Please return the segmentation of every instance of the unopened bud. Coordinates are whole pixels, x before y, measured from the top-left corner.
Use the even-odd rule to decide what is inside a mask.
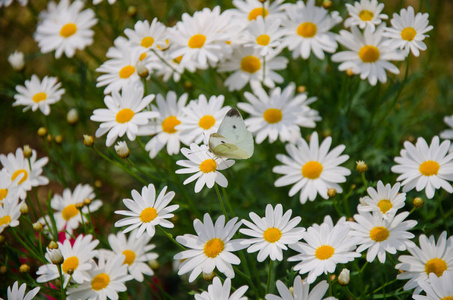
[[[52,140],[52,135],[51,134],[47,134],[46,138],[48,142],[51,142]]]
[[[215,276],[215,274],[213,270],[211,273],[205,273],[204,271],[202,275],[204,280],[208,282],[211,282],[212,280]]]
[[[306,92],[307,88],[306,90],[306,86],[301,85],[303,86],[299,86],[298,85],[297,90],[298,93],[302,93]]]
[[[47,129],[44,127],[40,127],[37,132],[38,136],[43,137],[47,134]]]
[[[331,274],[330,277],[331,281],[334,281],[336,279],[336,275],[335,274]]]
[[[89,206],[91,204],[92,200],[89,198],[85,198],[83,201],[84,206]]]
[[[58,249],[58,245],[55,241],[51,241],[48,245],[47,248],[52,249]]]
[[[33,226],[33,230],[38,233],[41,232],[42,232],[43,228],[43,224],[39,222],[34,222],[32,226]]]
[[[28,205],[25,203],[23,203],[22,205],[21,203],[20,210],[21,215],[25,215],[28,214],[29,210]]]
[[[125,158],[129,157],[130,153],[130,151],[128,147],[126,142],[122,141],[119,141],[114,147],[118,156],[121,158],[125,159]]]
[[[343,286],[347,286],[349,284],[350,280],[350,271],[348,269],[344,268],[341,272],[338,277],[338,283]]]
[[[74,272],[74,269],[70,268],[68,269],[67,269],[66,273],[71,276]]]
[[[190,81],[184,81],[183,85],[186,90],[192,89],[193,87],[193,83]]]
[[[337,190],[334,188],[329,188],[327,192],[328,197],[330,198],[334,198],[337,194]]]
[[[422,198],[418,197],[416,197],[415,199],[414,197],[413,203],[414,207],[419,208],[423,206],[424,202]]]
[[[127,9],[127,15],[131,17],[134,17],[135,16],[137,12],[137,8],[134,6],[129,6]]]
[[[147,78],[149,75],[149,71],[146,67],[144,63],[142,61],[138,61],[136,65],[137,70],[137,74],[142,78]]]
[[[63,263],[64,261],[64,259],[60,249],[53,249],[47,248],[47,252],[49,256],[50,260],[52,264],[59,265]]]
[[[357,185],[355,184],[351,184],[351,190],[352,190],[356,189]]]
[[[294,296],[294,288],[292,285],[290,288],[289,286],[289,292],[292,293],[290,294]]]
[[[55,138],[55,142],[59,144],[63,141],[63,139],[62,135],[57,135]]]
[[[83,135],[83,139],[84,145],[88,147],[92,147],[92,146],[94,143],[94,138],[90,135]]]
[[[24,56],[24,54],[23,53],[16,50],[15,52],[9,55],[8,60],[12,67],[15,71],[19,72],[23,70],[25,65]]]
[[[25,158],[30,158],[32,155],[32,150],[29,145],[24,145],[23,149],[23,153]]]
[[[332,5],[332,1],[328,0],[323,0],[322,6],[327,9],[328,7],[329,9]]]
[[[68,124],[72,125],[76,124],[79,120],[79,115],[77,109],[73,108],[68,111],[66,119]]]
[[[84,207],[84,203],[83,202],[79,202],[75,204],[75,207],[79,210],[80,210]]]
[[[359,203],[364,206],[368,206],[368,205],[365,201],[365,197],[360,197],[359,199]]]
[[[22,273],[28,273],[30,271],[30,267],[26,264],[22,264],[19,268],[19,272]]]
[[[5,266],[1,266],[0,269],[0,274],[6,274],[7,270],[7,267]]]
[[[346,220],[349,222],[355,222],[355,219],[352,217],[348,217]]]
[[[354,72],[353,72],[352,68],[348,68],[345,72],[347,76],[351,77],[354,76]]]
[[[6,241],[6,239],[4,235],[0,235],[0,245],[3,245]]]
[[[148,265],[149,265],[151,269],[156,270],[158,270],[160,266],[159,262],[158,261],[154,259],[155,260],[152,260],[148,261]]]
[[[96,188],[101,188],[102,186],[102,181],[98,179],[96,180],[95,180],[94,184]]]
[[[367,171],[368,169],[368,168],[367,164],[363,161],[358,161],[357,160],[356,165],[357,163],[356,168],[358,172],[363,173]]]

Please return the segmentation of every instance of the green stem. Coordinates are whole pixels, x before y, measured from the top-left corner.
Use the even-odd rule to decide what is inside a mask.
[[[216,183],[214,184],[216,193],[221,207],[224,215],[225,215],[226,221],[230,220],[229,219],[228,215],[226,211],[225,206],[223,202],[222,197],[221,197],[219,189],[217,184]]]
[[[329,295],[331,298],[333,294],[332,289],[332,284],[333,286],[332,281],[331,274],[329,273],[327,273],[327,277],[329,286]]]
[[[269,290],[271,279],[272,272],[273,268],[273,260],[270,259],[269,263],[268,274],[267,283],[265,293],[267,295]]]
[[[61,299],[64,300],[66,299],[66,294],[64,286],[64,279],[61,267],[61,265],[60,263],[57,267],[59,273],[60,279],[60,291]]]
[[[160,231],[164,233],[165,236],[169,239],[176,245],[183,250],[186,250],[186,248],[175,240],[172,235],[164,230],[161,226],[157,226]]]
[[[365,176],[365,172],[362,172],[361,175],[363,183],[366,189],[367,187],[368,189],[368,186],[367,181]]]
[[[249,276],[248,276],[242,272],[236,267],[233,267],[235,271],[238,275],[242,277],[247,281],[249,285],[253,290],[256,296],[256,299],[260,299],[258,297],[259,294],[257,289],[255,285]]]
[[[442,206],[442,197],[438,196],[440,197],[437,197],[437,203],[439,211],[441,215],[444,226],[447,232],[447,235],[450,236],[450,234],[446,218],[445,213]]]
[[[234,211],[233,210],[227,194],[225,188],[222,188],[222,193],[224,201],[225,202],[232,217],[236,216],[235,215]]]

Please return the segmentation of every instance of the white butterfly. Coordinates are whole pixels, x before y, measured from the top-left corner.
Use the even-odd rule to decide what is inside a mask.
[[[224,158],[241,159],[246,159],[252,156],[254,149],[254,143],[252,134],[248,131],[240,113],[236,108],[231,108],[227,113],[219,128],[217,133],[212,133],[209,138],[209,147],[212,153],[218,157]]]

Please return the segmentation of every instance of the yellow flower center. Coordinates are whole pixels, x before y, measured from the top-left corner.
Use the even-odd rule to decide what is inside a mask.
[[[376,242],[380,242],[384,241],[388,238],[390,233],[387,228],[383,227],[374,227],[370,232],[370,238]]]
[[[453,300],[453,296],[446,296],[442,298],[440,299],[442,300]]]
[[[262,46],[265,46],[269,44],[270,40],[270,39],[269,35],[265,34],[261,35],[256,38],[257,45],[258,44]]]
[[[273,228],[269,228],[263,232],[263,237],[266,241],[270,243],[274,243],[280,240],[282,233],[278,228],[272,227]]]
[[[198,125],[202,128],[206,130],[210,128],[214,125],[216,120],[215,119],[213,116],[209,115],[205,115],[199,120],[199,124]]]
[[[116,122],[123,124],[124,123],[128,122],[133,118],[135,114],[132,110],[128,108],[125,108],[121,110],[116,114]]]
[[[436,163],[438,162],[431,160],[429,160],[424,162],[420,165],[419,170],[422,175],[427,176],[437,175],[438,172],[440,167],[439,163]]]
[[[143,38],[141,42],[141,46],[147,48],[152,46],[154,42],[154,38],[152,37],[146,37],[144,38]]]
[[[0,226],[7,225],[11,222],[11,217],[8,215],[5,216],[1,218],[0,219]]]
[[[75,204],[71,204],[67,206],[62,210],[62,216],[64,220],[69,221],[69,220],[77,215],[78,215],[79,211],[76,207],[76,205]]]
[[[119,77],[123,79],[129,78],[131,75],[135,73],[135,67],[131,65],[128,65],[124,67],[119,71]]]
[[[76,24],[72,23],[67,23],[61,28],[60,32],[60,36],[67,38],[71,36],[76,33],[77,29],[77,28]]]
[[[410,27],[407,27],[401,31],[401,36],[403,40],[412,41],[415,37],[417,33],[414,28]]]
[[[168,116],[162,123],[162,127],[164,132],[172,134],[177,132],[178,131],[174,128],[178,125],[181,124],[181,120],[180,122],[176,117],[177,116]]]
[[[282,112],[280,109],[274,108],[268,108],[263,114],[263,116],[264,120],[270,124],[274,124],[280,122],[282,118]]]
[[[215,258],[216,257],[223,251],[224,247],[224,243],[221,239],[217,238],[213,238],[205,243],[204,248],[204,253],[207,257],[211,258]]]
[[[68,257],[70,258],[65,259],[62,265],[62,271],[65,273],[67,273],[69,269],[72,269],[74,271],[76,270],[79,264],[79,262],[78,257],[74,256]]]
[[[310,22],[304,22],[299,25],[297,29],[297,34],[305,38],[310,38],[316,35],[317,31],[317,27],[314,23]]]
[[[248,56],[245,56],[241,61],[241,69],[246,72],[250,73],[254,73],[260,69],[261,68],[261,64],[260,59],[255,56],[250,56],[252,55]]]
[[[188,46],[191,48],[201,48],[203,47],[206,40],[206,36],[202,34],[195,34],[190,38],[188,42]]]
[[[369,21],[373,19],[374,15],[371,11],[367,10],[362,10],[359,14],[359,18],[363,21]]]
[[[38,92],[40,93],[36,93],[32,98],[32,100],[36,103],[38,103],[47,99],[47,94],[44,92]]]
[[[176,57],[173,61],[179,64],[181,61],[183,57],[181,54],[180,56]]]
[[[393,206],[390,200],[386,199],[382,199],[384,200],[380,200],[377,206],[379,207],[382,213],[385,213],[390,210]]]
[[[379,58],[380,56],[380,52],[377,47],[370,45],[365,45],[360,49],[359,54],[360,59],[365,63],[372,63],[376,62]]]
[[[215,171],[217,167],[217,163],[212,159],[206,159],[200,164],[199,169],[204,173],[208,173],[213,172]]]
[[[427,261],[427,263],[425,265],[425,270],[426,274],[434,273],[437,277],[438,277],[442,276],[445,270],[447,270],[447,263],[442,259],[438,258],[434,258]]]
[[[139,57],[139,61],[143,61],[147,56],[146,52],[142,53]]]
[[[91,282],[91,288],[96,291],[99,291],[105,288],[109,285],[110,281],[110,276],[105,273],[100,273],[93,278]]]
[[[255,9],[251,10],[248,16],[248,20],[250,21],[252,20],[256,20],[258,16],[263,16],[264,19],[268,14],[268,10],[264,8],[264,9],[261,7],[257,7],[259,8],[253,8]]]
[[[130,250],[125,250],[121,253],[126,256],[123,264],[128,264],[129,266],[135,261],[136,255],[134,251]]]
[[[306,163],[305,163],[303,167],[302,168],[302,175],[307,178],[311,179],[315,179],[319,177],[321,174],[323,170],[323,168],[322,164],[316,161],[310,161]]]
[[[158,214],[156,209],[152,207],[147,207],[149,208],[145,208],[140,214],[140,220],[144,223],[148,223],[155,219],[156,218]]]
[[[17,170],[12,174],[11,179],[13,182],[19,175],[23,174],[23,176],[18,183],[19,184],[21,184],[27,180],[28,176],[28,172],[24,169],[20,169],[18,170]]]
[[[318,247],[315,252],[315,256],[317,259],[324,260],[328,259],[334,255],[335,250],[332,246],[328,245],[323,245],[319,247]]]
[[[8,194],[8,189],[3,188],[1,189],[0,190],[0,201],[2,201]]]

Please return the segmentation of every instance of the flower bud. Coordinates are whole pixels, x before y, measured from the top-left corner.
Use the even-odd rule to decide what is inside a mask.
[[[89,198],[85,198],[83,201],[83,205],[85,206],[89,206],[91,204],[92,200]]]
[[[344,268],[341,272],[338,277],[338,283],[343,286],[347,286],[349,284],[350,280],[350,271],[348,269]]]
[[[211,282],[212,280],[215,276],[215,274],[213,270],[211,273],[205,273],[204,271],[202,275],[204,280],[208,282]]]
[[[73,108],[69,110],[66,117],[67,121],[67,123],[71,125],[75,125],[79,120],[79,115],[77,109]]]
[[[330,198],[334,198],[337,194],[337,190],[334,188],[329,188],[327,192],[328,197]]]
[[[51,134],[47,134],[46,138],[48,142],[51,142],[52,140],[52,135]]]
[[[25,65],[24,56],[24,54],[23,53],[16,50],[15,52],[9,55],[8,60],[14,70],[19,72],[23,70]]]
[[[354,72],[353,72],[352,68],[348,68],[345,72],[346,72],[346,75],[350,77],[354,76]]]
[[[25,215],[28,214],[29,210],[28,205],[25,203],[23,203],[22,205],[21,203],[20,210],[21,215]]]
[[[43,224],[39,222],[34,222],[32,226],[33,226],[33,230],[38,233],[41,232],[42,232],[43,228]]]
[[[71,276],[74,272],[74,269],[70,268],[68,269],[67,269],[66,273]]]
[[[118,156],[121,158],[125,159],[125,158],[129,157],[130,153],[130,151],[128,147],[126,142],[122,141],[119,141],[114,147]]]
[[[48,245],[48,247],[46,248],[53,249],[58,249],[58,245],[55,241],[51,241]]]
[[[23,153],[25,158],[30,158],[32,155],[32,150],[29,145],[24,145],[23,148]]]
[[[96,180],[95,180],[94,184],[96,188],[101,188],[102,186],[102,181],[98,179]]]
[[[329,9],[332,5],[332,1],[328,0],[323,0],[322,5],[323,7],[327,9],[328,7]]]
[[[368,167],[364,161],[358,161],[357,160],[356,165],[357,163],[356,168],[358,172],[363,173],[367,171]]]
[[[30,267],[26,264],[22,264],[19,268],[19,272],[22,273],[28,273],[30,271]]]
[[[55,138],[55,142],[59,144],[63,141],[63,139],[62,135],[57,135]]]
[[[37,132],[38,136],[43,137],[47,134],[47,129],[44,127],[40,127]]]
[[[142,61],[138,61],[136,65],[137,72],[140,77],[143,78],[147,78],[149,75],[149,71],[146,67],[144,63]]]
[[[0,245],[3,245],[6,241],[6,240],[5,236],[0,234]]]
[[[83,139],[84,145],[88,147],[92,147],[92,146],[94,143],[94,138],[90,135],[83,135]]]
[[[137,8],[134,6],[128,6],[127,10],[127,14],[129,17],[133,17],[135,16],[137,12]]]
[[[60,249],[51,249],[47,248],[47,252],[49,256],[50,260],[53,263],[51,264],[59,265],[63,263],[64,262],[64,258],[63,257]]]
[[[83,202],[79,202],[75,204],[75,207],[79,210],[80,210],[84,207],[84,203]]]
[[[1,266],[0,269],[0,274],[6,274],[8,269],[7,268],[6,266]]]
[[[303,93],[307,91],[305,90],[307,90],[305,86],[302,85],[297,87],[297,92],[299,93]]]
[[[414,197],[413,203],[414,207],[419,208],[421,208],[423,206],[424,202],[422,198],[418,197],[416,197],[415,199]]]
[[[154,259],[155,260],[152,260],[148,261],[148,264],[150,268],[154,270],[158,270],[160,266],[160,265],[158,261]]]

